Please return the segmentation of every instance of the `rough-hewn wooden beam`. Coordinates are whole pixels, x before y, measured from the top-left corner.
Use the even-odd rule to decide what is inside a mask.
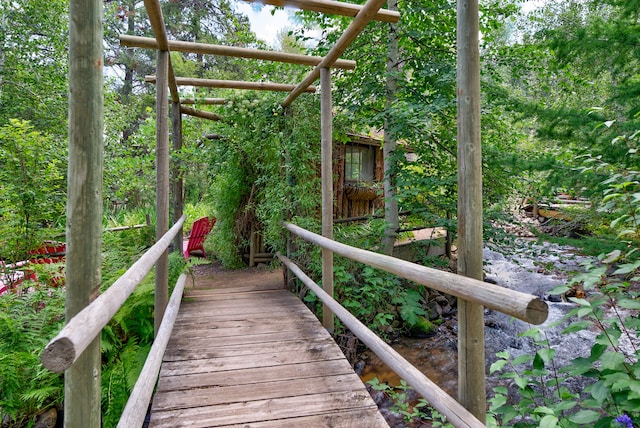
[[[102,191],[104,117],[103,112],[103,6],[100,0],[70,0],[69,5],[69,120],[68,124],[69,146],[66,240],[66,292],[65,315],[67,324],[99,294],[101,285],[102,221],[103,206]],[[93,336],[86,343],[83,353],[76,356],[77,362],[67,370],[64,380],[64,408],[65,426],[89,427],[100,426],[101,416],[100,400],[101,394],[100,369],[101,365],[100,338]]]
[[[160,50],[169,51],[169,44],[163,16],[160,4],[158,0],[144,0],[144,4],[150,21],[155,38],[157,41],[156,49]],[[171,61],[169,57],[168,72],[168,81],[171,97],[173,102],[178,102],[180,101],[176,83],[175,80],[175,76]]]
[[[168,76],[169,52],[165,50],[158,50],[157,65],[158,79],[160,83],[156,88],[156,214],[156,239],[160,239],[169,229],[170,169],[168,116]],[[154,319],[154,331],[157,336],[168,300],[168,253],[166,249],[156,263],[155,274]]]
[[[377,12],[386,0],[368,0],[352,22],[321,62],[314,69],[286,98],[282,103],[284,107],[288,106],[310,85],[319,78],[321,68],[330,68],[333,63],[339,58],[358,35],[373,18]]]
[[[291,6],[299,9],[339,15],[355,17],[362,8],[361,5],[346,3],[341,1],[323,0],[260,0],[257,2],[277,6]],[[398,12],[382,9],[376,13],[373,19],[375,20],[393,23],[398,22],[400,16]],[[248,2],[253,0],[244,0]]]
[[[281,52],[218,45],[179,41],[168,41],[167,46],[170,51],[226,56],[255,59],[312,66],[318,65],[323,59],[322,57],[311,56]],[[131,47],[157,49],[159,45],[153,38],[126,35],[120,35],[120,41],[121,45]],[[356,62],[351,60],[337,60],[331,67],[350,70],[356,68]]]
[[[199,110],[194,109],[189,107],[181,106],[180,109],[180,113],[187,114],[196,117],[203,118],[215,121],[221,121],[222,117],[221,116],[211,112],[207,112]]]
[[[181,100],[181,104],[192,104],[213,105],[223,105],[225,104],[229,101],[223,98],[204,98],[202,99],[185,99]]]
[[[332,105],[331,70],[324,67],[321,71],[321,159],[322,205],[321,209],[322,215],[322,236],[333,240],[333,163],[332,146],[333,142],[332,131]],[[324,291],[333,298],[334,292],[334,279],[333,268],[334,264],[333,251],[322,248],[322,284]],[[327,306],[323,304],[323,326],[332,333],[334,329],[334,316]]]
[[[458,120],[457,133],[458,151],[458,274],[482,281],[483,273],[483,259],[482,254],[483,240],[481,128],[481,105],[479,47],[479,6],[477,0],[457,0],[457,110]],[[484,309],[482,304],[458,300],[458,400],[480,420],[485,420],[486,408],[484,319]]]
[[[189,86],[234,89],[259,90],[290,92],[297,87],[295,85],[266,82],[250,82],[242,81],[220,80],[209,79],[189,78],[177,77],[176,80],[177,85],[182,86]],[[145,81],[149,83],[156,83],[156,76],[146,76]],[[315,92],[316,88],[313,86],[307,86],[304,90],[304,92]]]

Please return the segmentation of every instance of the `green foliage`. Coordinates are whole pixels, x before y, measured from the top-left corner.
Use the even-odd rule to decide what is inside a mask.
[[[282,96],[250,93],[234,97],[228,104],[229,110],[226,114],[233,126],[226,126],[220,131],[225,133],[225,139],[211,142],[214,146],[210,149],[211,201],[218,219],[215,233],[212,238],[216,254],[228,267],[241,265],[241,253],[247,252],[251,224],[263,225],[265,243],[273,249],[284,249],[284,236],[279,221],[297,216],[315,217],[319,206],[319,180],[318,176],[319,138],[319,113],[318,98],[304,95],[286,112],[277,104]]]
[[[552,293],[565,294],[571,285],[580,284],[587,294],[587,298],[569,297],[576,306],[564,316],[569,325],[562,334],[597,331],[589,357],[576,357],[566,367],[557,367],[554,361],[555,351],[538,328],[530,330],[523,335],[531,337],[538,348],[535,355],[522,355],[513,359],[507,352],[497,353],[499,359],[489,368],[492,373],[501,371],[503,377],[511,380],[518,387],[515,399],[505,387],[495,388],[491,404],[489,421],[495,426],[567,426],[587,426],[604,427],[615,426],[614,420],[623,416],[637,421],[640,416],[640,347],[637,341],[640,325],[638,318],[640,290],[640,263],[636,241],[630,241],[625,248],[601,254],[596,260],[585,263],[585,272],[577,275],[567,284],[556,288]],[[640,230],[636,215],[640,209],[640,198],[636,198],[638,177],[636,172],[613,167],[597,158],[589,157],[582,173],[592,173],[594,169],[609,176],[603,181],[605,198],[600,209],[612,215],[611,228],[618,231],[618,238],[637,238]],[[570,390],[567,386],[570,379],[580,379],[588,385],[583,392]]]
[[[22,260],[26,258],[29,250],[40,244],[46,233],[41,228],[60,226],[64,217],[65,203],[64,182],[66,165],[65,156],[66,152],[61,142],[40,133],[28,122],[13,119],[0,128],[0,180],[3,184],[0,188],[0,198],[4,201],[0,213],[0,245],[3,249],[0,257],[11,261]]]
[[[154,297],[155,277],[152,270],[145,278],[103,330],[101,344],[103,365],[102,372],[102,397],[103,423],[105,427],[116,426],[131,391],[143,366],[153,341],[154,331]],[[122,232],[115,232],[109,236],[105,260],[106,264],[103,282],[104,287],[110,286],[140,256],[145,244],[132,238],[134,232],[145,236],[144,229]],[[171,292],[180,274],[184,269],[185,262],[181,252],[174,252],[169,254],[169,292]],[[138,219],[144,214],[138,212]]]
[[[45,369],[40,362],[39,354],[46,345],[49,339],[55,335],[63,325],[64,317],[64,291],[61,289],[38,287],[28,290],[33,284],[25,281],[15,293],[8,293],[0,296],[0,408],[15,426],[22,426],[35,420],[35,415],[39,410],[61,403],[63,392],[63,375],[53,373]]]
[[[7,0],[0,0],[0,127],[8,125],[10,119],[29,121],[42,135],[48,135],[57,140],[64,140],[67,132],[67,114],[68,25],[68,2],[63,0],[22,0],[18,2]]]
[[[431,422],[431,427],[444,427],[449,428],[454,426],[446,421],[446,417],[442,415],[429,405],[427,401],[421,398],[415,402],[411,402],[409,395],[411,388],[404,380],[401,380],[401,384],[395,388],[385,383],[381,383],[376,377],[366,383],[375,391],[383,392],[392,401],[393,405],[391,409],[403,416],[403,420],[407,424],[422,423],[426,421]]]
[[[424,287],[409,283],[390,273],[341,257],[334,258],[334,296],[348,311],[380,336],[387,337],[414,329],[428,329],[429,322],[423,317],[427,314],[423,307],[425,294]],[[382,228],[372,230],[370,222],[362,225],[343,226],[335,231],[335,240],[362,248],[367,248],[378,242]],[[291,256],[311,278],[322,278],[321,254],[319,249],[296,238],[292,243],[297,250]],[[301,295],[307,303],[319,312],[320,306],[315,295],[301,291]],[[296,219],[296,224],[311,230],[317,230],[318,224],[301,224]],[[343,327],[338,325],[337,330]]]

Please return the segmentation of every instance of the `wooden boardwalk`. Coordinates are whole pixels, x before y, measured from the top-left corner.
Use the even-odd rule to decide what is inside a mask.
[[[187,288],[163,362],[156,394],[153,399],[150,423],[151,427],[310,427],[388,427],[358,376],[354,372],[337,345],[315,317],[296,296],[283,288],[282,271],[250,270],[195,277],[195,286]]]

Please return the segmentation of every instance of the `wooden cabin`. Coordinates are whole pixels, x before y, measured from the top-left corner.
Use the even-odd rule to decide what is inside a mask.
[[[333,146],[334,200],[334,219],[341,219],[373,215],[375,211],[384,207],[383,183],[384,173],[382,145],[381,139],[358,135],[348,135],[349,139],[346,143],[340,142],[334,142]]]

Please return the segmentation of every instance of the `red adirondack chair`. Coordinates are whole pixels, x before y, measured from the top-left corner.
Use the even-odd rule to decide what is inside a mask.
[[[191,233],[188,239],[186,247],[184,249],[184,255],[185,259],[188,259],[193,251],[201,251],[205,258],[207,257],[203,245],[206,237],[213,227],[216,221],[216,218],[203,217],[195,221],[192,228]]]

